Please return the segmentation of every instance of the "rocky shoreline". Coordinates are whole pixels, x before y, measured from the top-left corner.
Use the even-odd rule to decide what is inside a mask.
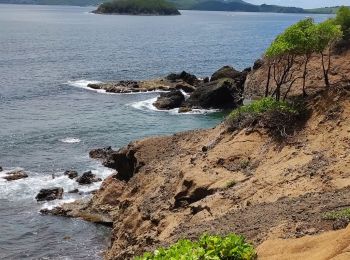
[[[184,71],[178,74],[174,73],[162,78],[150,80],[138,81],[122,81],[103,83],[88,84],[89,88],[97,90],[104,90],[109,93],[136,93],[154,91],[164,91],[153,105],[160,110],[166,110],[178,108],[180,113],[184,112],[188,112],[194,109],[233,109],[243,104],[243,91],[246,78],[251,69],[250,67],[241,72],[236,70],[232,67],[228,66],[224,66],[213,74],[210,78],[199,79],[195,76]]]
[[[258,255],[265,259],[278,259],[278,248],[272,253],[265,245],[269,245],[278,238],[289,239],[291,245],[296,245],[301,237],[307,243],[315,238],[306,237],[344,228],[350,223],[350,218],[340,219],[323,217],[333,211],[347,208],[349,204],[350,152],[349,130],[350,100],[348,81],[341,82],[332,90],[321,88],[322,78],[315,72],[319,61],[314,57],[310,63],[310,70],[315,74],[308,84],[314,84],[304,101],[310,115],[300,128],[282,142],[273,139],[263,125],[252,128],[230,130],[225,122],[212,129],[194,130],[163,137],[153,137],[135,141],[118,150],[107,147],[90,151],[90,157],[99,161],[105,166],[116,171],[104,180],[100,188],[91,198],[40,211],[45,214],[79,218],[113,228],[111,246],[106,252],[105,259],[130,259],[147,251],[171,244],[183,237],[195,239],[204,233],[225,234],[232,232],[243,235],[257,247]],[[162,94],[154,104],[161,109],[170,109],[177,107],[182,110],[197,108],[234,108],[241,105],[244,97],[262,97],[264,83],[267,68],[263,61],[257,61],[252,68],[240,72],[226,66],[216,72],[209,78],[201,80],[185,72],[160,79],[154,84],[137,82],[100,84],[92,87],[109,91],[134,91],[162,90],[165,86],[168,92]],[[350,72],[350,66],[344,66],[344,59],[350,58],[350,51],[334,60],[336,71],[332,72],[332,80]],[[301,93],[301,88],[295,88],[292,93],[298,98]],[[291,248],[286,248],[290,255],[295,257]],[[343,251],[337,250],[332,255],[341,255]],[[186,85],[187,91],[177,85]],[[182,91],[190,97],[181,97]],[[305,250],[306,255],[311,251]]]

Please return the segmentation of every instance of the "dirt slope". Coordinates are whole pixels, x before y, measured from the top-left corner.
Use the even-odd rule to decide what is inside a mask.
[[[112,167],[117,159],[123,162],[124,167],[118,169],[129,178],[122,180],[121,174],[114,175],[105,180],[101,188],[90,202],[68,207],[64,214],[77,216],[96,222],[113,222],[112,244],[106,254],[106,259],[126,259],[162,245],[167,245],[182,237],[196,238],[204,232],[223,234],[233,232],[244,235],[257,246],[267,240],[279,238],[296,238],[320,233],[337,228],[345,227],[347,223],[336,223],[322,218],[323,213],[350,206],[350,97],[349,88],[334,89],[308,97],[308,108],[312,113],[304,128],[283,143],[277,143],[263,131],[251,131],[245,130],[229,134],[223,124],[213,129],[191,131],[164,137],[155,137],[134,142],[121,150],[101,157]],[[299,259],[297,254],[299,240],[284,244],[285,253],[278,247],[279,242],[273,241],[262,244],[258,251],[262,259]],[[305,259],[318,259],[319,250],[310,250],[305,253]],[[321,246],[324,241],[323,237],[310,241],[310,247]],[[342,250],[332,249],[335,255],[341,256]],[[341,241],[347,242],[346,232],[341,236]],[[277,250],[271,251],[270,246]]]

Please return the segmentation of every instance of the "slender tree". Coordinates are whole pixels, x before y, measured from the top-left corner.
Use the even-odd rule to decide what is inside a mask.
[[[343,34],[339,25],[336,25],[332,19],[329,19],[317,25],[314,30],[315,44],[314,48],[316,52],[318,52],[321,56],[321,60],[324,80],[326,87],[330,87],[329,74],[331,67],[332,48],[335,42],[341,38]]]

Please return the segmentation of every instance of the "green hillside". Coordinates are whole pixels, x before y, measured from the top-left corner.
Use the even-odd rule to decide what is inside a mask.
[[[179,12],[173,3],[166,2],[165,0],[116,0],[112,1],[106,2],[100,5],[93,13],[104,14],[123,14],[144,15],[179,15]]]

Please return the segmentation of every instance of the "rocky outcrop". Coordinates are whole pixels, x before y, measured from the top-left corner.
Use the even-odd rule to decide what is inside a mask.
[[[107,167],[117,170],[115,177],[120,180],[127,181],[134,176],[134,175],[144,164],[136,159],[135,155],[137,147],[132,143],[126,147],[119,150],[120,151],[109,150],[106,152],[104,157],[100,156],[94,158],[102,159],[102,164]],[[97,153],[98,149],[97,149],[91,154],[94,155]]]
[[[175,82],[182,81],[190,85],[194,86],[199,84],[200,82],[200,81],[195,75],[185,72],[187,71],[182,71],[182,72],[178,74],[174,73],[170,74],[166,77],[166,79],[172,82]]]
[[[49,201],[58,199],[62,199],[64,190],[62,189],[64,188],[60,188],[54,187],[56,188],[43,189],[42,188],[36,197],[36,200],[39,201]]]
[[[166,93],[162,93],[158,98],[153,104],[157,109],[163,110],[167,110],[180,107],[185,100],[185,98],[181,91],[177,90]]]
[[[186,107],[201,108],[210,109],[208,108],[222,109],[235,108],[241,105],[243,101],[242,94],[243,90],[231,79],[226,78],[216,81],[212,81],[208,83],[197,88],[186,101],[183,106]]]
[[[94,174],[90,171],[84,172],[81,176],[76,179],[76,183],[77,182],[81,185],[88,185],[93,183],[96,182],[102,181],[102,179],[101,178],[97,178],[95,174]]]
[[[221,68],[212,75],[210,81],[216,81],[222,79],[229,79],[233,80],[235,84],[238,88],[243,90],[245,81],[248,73],[250,72],[250,68],[245,70],[241,72],[234,69],[233,67],[229,66],[225,66]]]
[[[64,175],[71,179],[74,179],[78,177],[78,172],[73,170],[68,170],[64,172]]]
[[[29,177],[27,176],[29,175],[22,171],[12,171],[14,172],[9,172],[5,174],[8,175],[2,178],[8,181],[13,181],[25,178]]]

